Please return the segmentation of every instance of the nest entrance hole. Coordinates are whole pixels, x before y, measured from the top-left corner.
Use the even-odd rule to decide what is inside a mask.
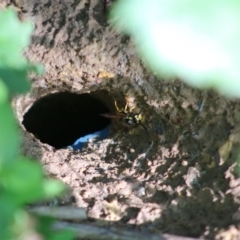
[[[28,111],[24,114],[22,123],[27,131],[31,133],[43,143],[46,143],[52,146],[56,149],[60,149],[73,144],[79,138],[97,131],[104,129],[111,124],[111,120],[108,118],[102,117],[101,114],[110,113],[110,109],[113,107],[108,103],[113,101],[109,93],[103,90],[90,93],[84,93],[80,94],[69,92],[62,92],[52,93],[44,96],[35,101]]]

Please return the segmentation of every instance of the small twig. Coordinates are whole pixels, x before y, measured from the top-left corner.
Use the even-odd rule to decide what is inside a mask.
[[[43,216],[47,216],[58,219],[69,220],[75,220],[79,221],[86,220],[87,218],[87,216],[86,209],[82,208],[72,207],[65,207],[67,206],[57,207],[39,206],[35,207],[32,207],[27,210],[31,213],[32,213]]]
[[[79,224],[64,222],[56,222],[53,226],[54,230],[68,230],[73,231],[78,239],[101,240],[156,240],[196,240],[198,239],[178,236],[166,234],[152,234],[134,231],[124,230],[121,228],[119,229],[111,227],[103,227],[97,226],[90,224]]]

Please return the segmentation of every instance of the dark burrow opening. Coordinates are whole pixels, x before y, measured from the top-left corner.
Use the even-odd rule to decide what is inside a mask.
[[[100,100],[91,94],[87,93],[80,94],[68,92],[58,92],[50,94],[44,96],[35,101],[28,111],[24,115],[22,123],[27,131],[31,133],[43,143],[47,143],[57,149],[60,149],[72,145],[78,139],[85,136],[107,128],[108,130],[111,123],[111,120],[100,115],[110,112],[109,108]]]

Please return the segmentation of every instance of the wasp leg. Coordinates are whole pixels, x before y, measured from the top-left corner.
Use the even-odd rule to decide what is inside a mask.
[[[147,132],[148,130],[148,129],[140,120],[140,124]]]
[[[136,106],[132,106],[130,109],[129,104],[129,102],[126,98],[126,103],[124,109],[120,109],[117,104],[116,100],[114,100],[115,106],[118,112],[128,114],[126,113],[131,113],[134,108],[135,110]]]
[[[127,113],[128,111],[128,102],[127,100],[124,108],[124,112]]]
[[[139,112],[136,116],[136,118],[139,124],[146,130],[148,130],[148,128],[142,123],[143,117],[141,113],[142,111],[142,110],[141,108]]]
[[[119,113],[121,113],[125,111],[121,109],[120,109],[117,104],[116,100],[114,100],[114,103],[116,108]]]
[[[129,112],[133,112],[131,111],[137,107],[135,106],[131,106],[133,107],[129,108]]]

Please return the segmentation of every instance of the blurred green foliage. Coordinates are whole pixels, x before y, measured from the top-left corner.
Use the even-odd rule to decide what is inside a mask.
[[[27,78],[28,72],[35,72],[39,73],[42,67],[32,65],[23,57],[22,52],[30,43],[30,35],[33,30],[33,25],[29,22],[20,22],[15,12],[9,9],[0,12],[0,240],[23,239],[28,234],[31,229],[28,225],[30,225],[30,217],[23,207],[28,204],[37,201],[53,197],[60,193],[64,190],[64,185],[56,180],[49,180],[44,177],[44,173],[39,163],[30,160],[23,156],[19,155],[20,145],[20,136],[17,125],[9,99],[14,94],[19,93],[23,93],[30,89],[30,84]],[[68,233],[55,233],[50,230],[50,226],[40,219],[38,230],[44,235],[46,232],[48,240],[60,240],[65,235],[65,239],[72,239],[73,235]],[[34,225],[31,230],[34,232]]]
[[[165,78],[178,77],[193,86],[203,88],[213,88],[225,95],[233,97],[240,97],[240,70],[239,66],[240,58],[240,1],[238,0],[177,0],[119,0],[113,7],[111,14],[112,23],[119,29],[132,36],[141,55],[149,67],[157,74]]]

